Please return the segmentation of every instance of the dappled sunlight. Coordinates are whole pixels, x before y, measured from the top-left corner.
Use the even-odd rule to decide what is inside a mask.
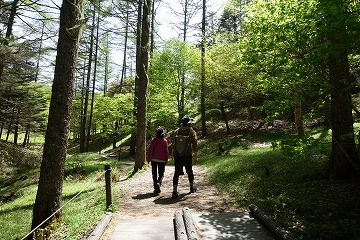
[[[235,240],[239,239],[256,240],[260,239],[259,237],[264,240],[269,239],[273,239],[269,234],[264,236],[263,231],[261,226],[254,218],[250,217],[247,213],[243,212],[225,212],[221,213],[210,213],[198,215],[194,215],[194,219],[198,228],[203,232],[206,232],[206,239],[211,240],[223,240],[221,239]]]

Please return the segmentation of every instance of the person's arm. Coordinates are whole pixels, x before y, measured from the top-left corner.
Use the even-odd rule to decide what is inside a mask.
[[[150,145],[147,155],[147,160],[146,158],[147,162],[150,162],[152,158],[153,152],[153,148],[154,142],[152,138]]]
[[[168,143],[166,139],[165,140],[165,144],[164,142],[165,148],[165,166],[168,162],[168,154],[169,156]]]
[[[194,165],[197,165],[198,163],[198,148],[197,135],[195,131],[193,129],[192,132],[192,137],[193,135],[192,140],[192,149],[193,153]]]
[[[173,162],[174,160],[174,143],[175,135],[177,130],[176,130],[171,134],[170,139],[171,154],[171,155]]]
[[[198,153],[196,150],[194,153],[193,159],[194,157],[194,165],[197,165],[198,163]]]

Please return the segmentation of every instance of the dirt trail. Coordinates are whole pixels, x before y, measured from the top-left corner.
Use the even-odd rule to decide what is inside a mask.
[[[194,166],[195,182],[198,188],[196,193],[189,193],[189,185],[186,172],[184,176],[180,176],[178,189],[179,195],[178,199],[171,199],[172,189],[172,179],[174,171],[174,166],[166,166],[165,175],[161,189],[161,193],[158,195],[153,194],[153,190],[151,172],[150,166],[144,171],[132,178],[115,184],[113,187],[120,188],[122,193],[121,199],[115,199],[112,201],[119,201],[120,208],[113,215],[113,219],[136,219],[158,217],[172,217],[177,210],[180,210],[184,207],[189,207],[193,213],[225,212],[232,211],[241,211],[242,209],[236,208],[234,203],[230,199],[219,192],[216,187],[209,182],[205,177],[205,170],[200,166]],[[103,240],[110,240],[114,229],[113,222],[111,221],[101,238]]]

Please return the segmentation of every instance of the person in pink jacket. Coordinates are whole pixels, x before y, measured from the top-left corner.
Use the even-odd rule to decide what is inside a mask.
[[[147,162],[151,162],[152,170],[152,175],[154,187],[154,193],[158,195],[161,191],[161,189],[160,189],[164,175],[165,169],[165,165],[167,164],[168,160],[168,144],[167,140],[164,135],[165,135],[166,131],[162,128],[158,128],[157,130],[156,128],[156,137],[152,138],[150,146],[147,155]]]

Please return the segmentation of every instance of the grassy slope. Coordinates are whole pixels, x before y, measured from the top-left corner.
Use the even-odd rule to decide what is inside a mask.
[[[65,179],[63,190],[63,206],[66,204],[62,211],[64,223],[58,232],[54,234],[53,239],[81,239],[90,226],[94,225],[102,216],[105,210],[105,196],[103,170],[105,164],[112,164],[113,181],[120,174],[118,170],[119,162],[106,159],[95,153],[80,154],[70,155],[66,163]],[[0,186],[0,227],[0,239],[20,239],[30,231],[32,215],[32,206],[35,199],[39,174],[40,156],[38,152],[23,151],[23,149],[15,147],[11,144],[7,144],[0,142],[3,155],[1,155],[0,168],[1,177]],[[79,196],[67,204],[66,203],[80,192],[82,192]],[[113,190],[113,197],[117,196],[118,192]]]
[[[285,156],[279,151],[272,151],[271,142],[286,137],[282,132],[252,132],[240,131],[229,136],[217,134],[199,142],[203,147],[200,155],[201,163],[208,168],[208,176],[219,188],[235,197],[238,205],[244,208],[248,208],[249,204],[255,204],[282,227],[291,232],[295,239],[360,239],[360,179],[354,179],[332,182],[327,180],[324,176],[324,172],[330,150],[329,137],[328,133],[323,131],[318,132],[313,131],[314,136],[321,139],[323,143],[307,149],[305,160],[298,160]],[[218,143],[222,143],[227,152],[220,154],[217,149]]]

